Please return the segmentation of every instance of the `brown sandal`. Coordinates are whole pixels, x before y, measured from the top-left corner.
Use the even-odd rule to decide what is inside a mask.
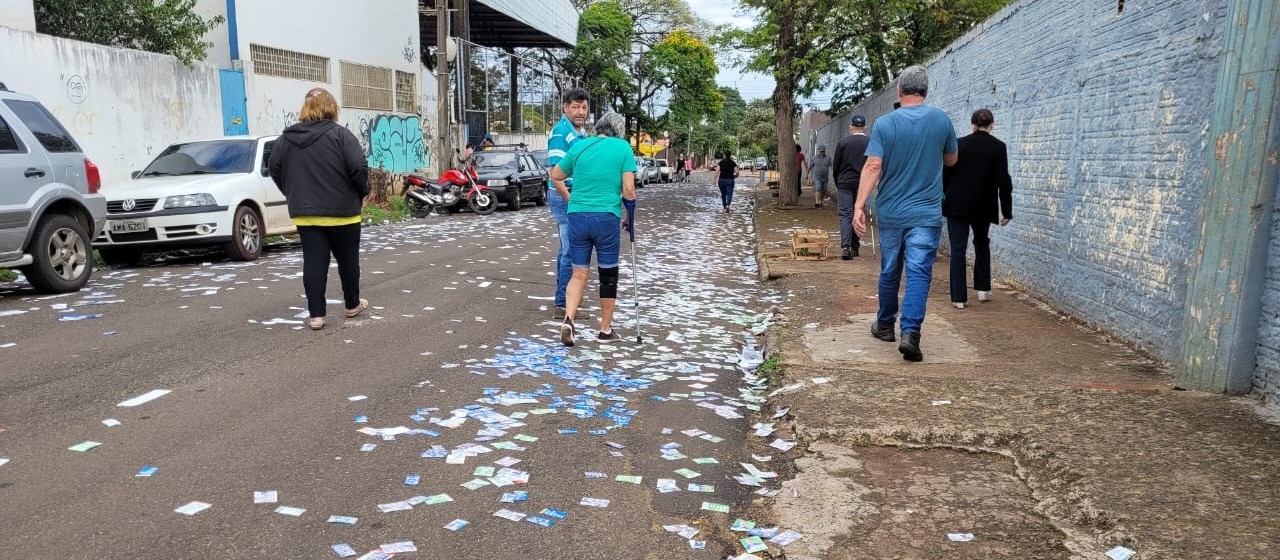
[[[354,318],[358,316],[362,313],[367,309],[369,304],[368,300],[362,298],[359,300],[359,304],[354,308],[345,310],[345,314],[347,318]]]

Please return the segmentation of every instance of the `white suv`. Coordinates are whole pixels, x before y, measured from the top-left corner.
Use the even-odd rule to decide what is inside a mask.
[[[11,92],[0,82],[0,268],[19,268],[34,288],[49,292],[68,292],[80,290],[88,281],[92,272],[92,239],[103,226],[106,204],[103,196],[97,193],[101,185],[99,169],[84,154],[73,138],[51,113],[33,97]]]
[[[109,264],[135,264],[145,251],[158,251],[181,247],[222,246],[234,260],[253,260],[260,256],[265,236],[296,232],[289,215],[285,198],[267,172],[267,164],[276,136],[252,137],[242,136],[172,144],[144,169],[133,173],[134,181],[104,189],[107,200],[107,226],[97,241],[102,259]]]

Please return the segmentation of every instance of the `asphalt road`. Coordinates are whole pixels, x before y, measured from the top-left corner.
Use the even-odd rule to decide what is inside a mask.
[[[419,551],[406,558],[710,558],[742,550],[725,537],[728,526],[754,496],[731,478],[750,457],[744,445],[754,419],[723,419],[713,407],[747,413],[738,398],[742,375],[734,368],[745,328],[777,298],[755,283],[750,212],[719,213],[717,192],[705,179],[699,184],[656,186],[640,191],[639,246],[645,343],[635,343],[632,309],[623,309],[616,321],[627,340],[607,346],[588,341],[570,350],[559,345],[551,315],[555,227],[545,207],[478,215],[437,216],[364,230],[362,289],[374,308],[361,320],[342,320],[336,274],[331,279],[329,325],[320,333],[301,329],[300,255],[296,245],[277,246],[258,262],[234,264],[217,255],[178,256],[136,268],[99,270],[84,292],[45,297],[20,284],[0,284],[0,459],[0,557],[20,558],[337,558],[330,545],[347,543],[362,555],[387,543],[413,541]],[[475,470],[510,456],[511,468],[529,473],[527,485],[465,489]],[[551,527],[493,516],[501,508],[532,515],[551,507],[568,513]],[[469,443],[488,447],[459,465],[421,454],[434,446],[454,451]],[[661,525],[695,523],[708,548],[699,551]],[[382,513],[378,505],[443,494],[453,500]],[[385,440],[359,428],[426,429]],[[622,270],[621,303],[630,304],[633,272],[628,262]],[[158,389],[172,392],[133,408],[117,404]],[[212,505],[192,517],[173,511],[194,500]],[[278,491],[278,504],[254,504],[253,491]],[[659,478],[676,479],[681,491],[661,494],[654,486]],[[504,491],[528,491],[526,502],[500,503]],[[660,447],[680,443],[681,459],[663,460]],[[730,505],[728,514],[699,509],[704,501]],[[611,500],[606,508],[579,505],[584,496]],[[330,515],[358,517],[354,526],[326,522]],[[280,505],[306,509],[298,518],[274,512]],[[67,449],[86,440],[102,443],[86,453]],[[681,433],[693,428],[724,439],[718,442]],[[689,482],[715,486],[712,493],[686,491]],[[456,518],[471,523],[455,533],[442,527]],[[615,481],[617,474],[642,476],[640,485]],[[498,420],[463,409],[490,406]],[[134,476],[145,465],[159,468],[151,478]],[[672,472],[683,467],[699,473],[691,480]],[[472,416],[452,427],[453,411]],[[588,479],[586,471],[605,472],[605,479]],[[409,474],[421,476],[417,486],[404,484]],[[594,281],[586,299],[596,303]]]

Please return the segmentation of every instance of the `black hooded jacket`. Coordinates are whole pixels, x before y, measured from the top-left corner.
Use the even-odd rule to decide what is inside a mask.
[[[363,198],[370,192],[367,161],[357,138],[346,128],[328,119],[298,123],[285,129],[273,148],[269,164],[269,174],[286,197],[290,216],[352,217],[361,215]]]

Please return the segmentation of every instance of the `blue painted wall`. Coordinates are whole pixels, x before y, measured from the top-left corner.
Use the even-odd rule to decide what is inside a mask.
[[[931,77],[929,103],[949,113],[959,135],[970,133],[970,112],[983,106],[993,110],[997,122],[994,134],[1008,143],[1014,187],[1014,220],[1008,228],[992,228],[994,274],[1061,309],[1170,361],[1177,357],[1189,264],[1204,177],[1209,123],[1224,27],[1225,3],[1217,0],[1127,0],[1120,14],[1115,0],[1024,0],[1010,5],[926,64]],[[1273,225],[1270,273],[1265,297],[1255,387],[1262,396],[1280,404],[1280,222]],[[883,91],[817,131],[817,142],[832,145],[845,134],[852,113],[863,113],[870,120],[891,110],[897,91]]]

